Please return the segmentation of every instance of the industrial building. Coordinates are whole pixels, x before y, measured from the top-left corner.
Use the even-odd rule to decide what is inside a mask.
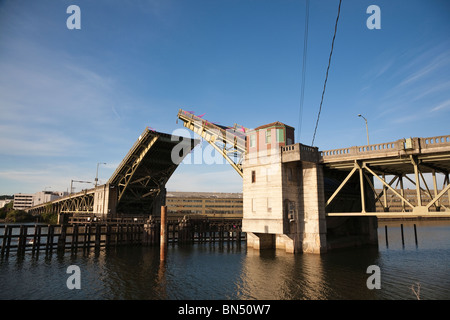
[[[224,215],[229,216],[237,216],[242,217],[243,211],[243,197],[242,193],[227,193],[205,192],[168,192],[166,194],[166,200],[167,210],[169,214],[180,214],[184,215],[195,214],[207,215],[212,217],[216,217]]]

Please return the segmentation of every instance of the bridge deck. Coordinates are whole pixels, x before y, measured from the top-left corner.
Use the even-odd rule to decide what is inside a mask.
[[[200,140],[181,137],[154,131],[146,128],[131,148],[106,184],[71,195],[27,209],[27,211],[34,213],[42,213],[48,210],[60,213],[101,214],[151,214],[154,207],[158,209],[161,204],[157,203],[158,196],[164,198],[165,187],[166,183],[183,159]]]
[[[425,138],[417,138],[401,139],[396,141],[365,146],[358,146],[321,151],[320,154],[321,162],[328,167],[331,168],[347,170],[353,168],[354,161],[370,161],[370,163],[379,167],[383,167],[391,169],[398,173],[410,173],[408,168],[405,171],[405,165],[411,165],[411,156],[415,156],[423,163],[428,162],[423,171],[430,172],[433,170],[439,170],[443,172],[450,172],[450,135],[446,136],[441,136]]]

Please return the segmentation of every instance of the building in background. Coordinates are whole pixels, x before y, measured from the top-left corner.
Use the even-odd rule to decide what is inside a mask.
[[[226,193],[192,192],[170,192],[168,191],[166,195],[166,200],[167,212],[170,214],[178,214],[182,215],[199,214],[213,216],[220,216],[224,215],[235,216],[242,216],[243,210],[243,200],[242,193]]]
[[[19,193],[14,195],[14,204],[13,209],[18,210],[24,210],[31,207],[51,201],[55,200],[63,196],[68,195],[68,192],[50,191],[42,191],[32,194],[23,194]]]
[[[16,210],[24,210],[33,206],[33,200],[34,194],[24,194],[20,193],[18,194],[14,194],[14,202],[13,209]]]
[[[40,191],[42,192],[38,192],[33,195],[33,206],[52,201],[64,196],[68,195],[68,192],[48,191]]]

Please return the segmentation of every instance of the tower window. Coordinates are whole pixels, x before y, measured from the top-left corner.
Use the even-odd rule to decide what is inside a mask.
[[[265,142],[266,144],[271,143],[271,131],[269,128],[266,132],[265,137]]]

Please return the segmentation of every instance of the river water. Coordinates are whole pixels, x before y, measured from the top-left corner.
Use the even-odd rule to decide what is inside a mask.
[[[20,258],[14,253],[0,259],[0,299],[51,299],[78,300],[97,299],[204,300],[242,300],[359,299],[392,300],[417,299],[414,289],[422,300],[450,299],[450,221],[426,221],[404,222],[404,246],[401,240],[400,222],[379,222],[379,246],[344,249],[321,255],[302,254],[294,255],[278,251],[255,251],[245,245],[209,243],[182,246],[169,245],[166,263],[159,263],[159,248],[141,246],[94,249],[88,252],[79,251],[75,256],[68,252],[46,256],[43,252],[37,257],[27,253]],[[367,283],[372,274],[367,268],[372,265],[379,266],[380,289],[369,289]],[[80,289],[69,289],[66,282],[72,275],[67,269],[72,265],[78,266]],[[417,224],[418,245],[415,245],[413,223]],[[385,240],[385,225],[388,225],[388,247]]]

